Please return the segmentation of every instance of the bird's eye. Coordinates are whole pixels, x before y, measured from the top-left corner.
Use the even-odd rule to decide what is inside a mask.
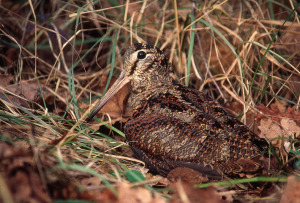
[[[146,52],[142,51],[140,51],[139,53],[138,51],[137,58],[140,59],[145,59],[146,55]]]

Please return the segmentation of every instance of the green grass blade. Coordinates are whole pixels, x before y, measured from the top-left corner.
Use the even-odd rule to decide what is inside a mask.
[[[195,185],[195,187],[202,188],[206,188],[211,186],[220,187],[220,186],[225,187],[231,187],[235,185],[248,183],[259,182],[285,182],[287,181],[287,177],[256,177],[252,178],[236,179],[235,180],[223,181],[218,182],[208,183],[203,184]]]
[[[114,65],[115,65],[116,51],[117,42],[119,34],[119,28],[116,33],[113,41],[112,52],[111,65],[108,79],[104,90],[102,96],[103,94],[103,97],[106,92],[108,88],[108,87],[113,75]]]
[[[261,66],[267,54],[270,50],[270,48],[273,43],[277,37],[279,32],[281,31],[285,24],[291,17],[298,7],[299,7],[300,3],[298,3],[294,10],[290,12],[288,16],[285,20],[284,22],[279,28],[276,32],[271,41],[266,49],[266,50],[261,59],[257,67],[254,72],[254,73],[250,86],[252,88],[257,74],[259,69]],[[250,95],[250,92],[247,97],[247,99]]]
[[[193,55],[194,42],[195,36],[195,32],[194,27],[195,29],[195,23],[192,24],[192,28],[193,30],[191,32],[189,48],[188,53],[188,61],[187,65],[186,82],[186,86],[190,85],[189,84],[190,71],[191,67],[191,62]],[[194,22],[195,20],[195,18],[193,14],[191,14],[191,22]]]

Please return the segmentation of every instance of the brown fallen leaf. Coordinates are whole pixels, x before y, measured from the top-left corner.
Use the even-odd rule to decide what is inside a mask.
[[[189,168],[188,168],[179,167],[172,170],[168,173],[167,178],[172,182],[174,182],[180,180],[183,182],[185,182],[191,184],[200,184],[209,181],[207,177],[204,176],[199,172]]]
[[[288,177],[285,189],[284,190],[280,200],[280,203],[299,203],[300,201],[300,180],[295,176],[292,176]]]
[[[98,194],[95,200],[93,201],[104,203],[133,203],[166,203],[166,202],[163,197],[162,197],[157,194],[153,194],[152,192],[145,188],[140,187],[138,188],[131,188],[129,184],[124,182],[120,182],[119,184],[118,182],[117,189],[118,197],[115,196],[110,190],[106,190],[105,192]]]
[[[121,118],[125,118],[124,119],[125,122],[131,115],[131,110],[127,103],[131,90],[130,84],[127,84],[122,88],[109,100],[108,101],[98,113],[96,116],[102,114],[107,114],[109,115],[111,119]],[[95,90],[98,92],[103,92],[105,88],[108,78],[108,76],[104,75],[101,78],[99,86],[99,90]],[[115,82],[116,78],[114,76],[109,83],[109,87]],[[84,104],[81,106],[84,110],[88,108],[88,105]]]
[[[278,124],[273,121],[274,120],[268,119],[263,119],[260,121],[260,125],[258,127],[261,132],[260,131],[259,137],[267,139],[267,140],[272,142],[273,145],[278,146],[279,140],[280,139],[275,139],[281,137],[285,137],[285,133]]]
[[[43,93],[44,98],[48,96],[46,95],[49,95],[49,92],[45,89],[43,84],[38,85],[37,81],[22,81],[17,84],[5,87],[9,92],[19,96],[19,97],[14,96],[10,95],[8,97],[10,100],[18,104],[28,107],[30,107],[30,103],[33,102],[39,102],[41,99],[41,93]],[[41,85],[41,89],[40,88]]]
[[[33,153],[31,148],[25,150],[20,147],[13,146],[5,142],[0,142],[0,182],[1,186],[0,191],[0,203],[2,198],[11,199],[15,202],[51,202],[55,199],[77,199],[94,200],[93,195],[88,190],[80,191],[76,183],[64,178],[61,174],[43,173],[42,171],[38,171],[37,166],[36,159],[33,158]],[[50,168],[50,163],[52,167],[54,163],[49,160],[49,155],[45,157],[45,154],[42,150],[39,154],[40,156],[40,160],[44,168]],[[7,189],[5,194],[1,193],[3,188]],[[60,179],[59,177],[55,175],[60,175]]]
[[[257,105],[257,109],[261,111],[261,114],[257,114],[255,117],[255,120],[259,122],[262,119],[267,117],[279,123],[282,118],[289,118],[293,120],[297,123],[298,126],[300,126],[300,112],[298,111],[296,106],[292,107],[284,108],[283,104],[281,102],[277,102],[275,103],[270,105],[270,107],[267,107],[262,104],[258,106]]]
[[[296,139],[300,137],[300,112],[296,111],[296,107],[291,108],[286,106],[283,102],[276,102],[273,104],[271,104],[269,108],[261,104],[257,107],[262,113],[256,115],[255,120],[260,123],[258,127],[260,131],[259,136],[266,139],[270,141],[272,140],[272,144],[277,147],[281,147],[282,142],[287,142],[287,139],[274,139],[279,137],[284,138],[296,138]]]
[[[218,194],[214,187],[211,187],[203,189],[198,188],[194,188],[192,184],[184,183],[180,181],[178,181],[172,185],[172,188],[174,188],[174,194],[171,199],[170,203],[184,203],[182,202],[197,203],[199,202],[204,203],[223,203],[227,202],[226,200],[222,200],[222,196]]]
[[[300,126],[298,125],[297,124],[294,120],[288,118],[284,118],[282,119],[281,120],[281,125],[283,129],[287,135],[287,136],[292,138],[297,137],[299,137],[300,135]]]
[[[284,33],[279,37],[279,41],[282,43],[275,46],[277,47],[275,48],[284,49],[287,53],[292,54],[297,51],[299,51],[300,35],[300,30],[299,26],[292,25],[288,27],[287,27]]]
[[[26,150],[26,151],[21,148],[16,147],[4,142],[0,142],[0,170],[2,181],[1,181],[4,185],[0,186],[7,188],[6,199],[9,195],[15,202],[50,202],[51,200],[46,190],[46,187],[43,183],[35,165],[32,152],[30,150]],[[2,200],[1,193],[0,194],[0,200]]]
[[[260,126],[257,127],[261,130],[259,131],[261,131],[259,135],[261,138],[265,138],[270,141],[272,141],[273,145],[278,147],[279,143],[283,142],[287,142],[287,139],[275,139],[278,138],[296,138],[300,136],[300,126],[297,125],[295,121],[288,118],[282,118],[280,121],[280,125],[270,119],[262,119],[260,122]]]
[[[13,81],[14,77],[13,75],[9,74],[0,74],[0,86],[4,88],[8,86],[10,83],[11,82]]]
[[[280,122],[280,125],[274,121],[270,119],[264,119],[261,119],[260,124],[258,127],[261,132],[258,135],[262,138],[264,138],[271,142],[273,146],[277,148],[282,158],[287,157],[291,147],[291,144],[290,139],[298,139],[300,136],[300,128],[296,123],[295,121],[288,118],[282,118]]]
[[[119,199],[119,203],[126,203],[130,202],[135,203],[165,203],[165,200],[160,196],[156,194],[153,194],[152,192],[145,188],[141,188],[134,189],[130,188],[129,184],[125,183],[126,182],[121,182],[119,185],[118,189]]]

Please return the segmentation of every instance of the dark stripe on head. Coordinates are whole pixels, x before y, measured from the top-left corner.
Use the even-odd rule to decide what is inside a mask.
[[[132,67],[130,71],[129,75],[132,75],[136,69],[137,64],[138,60],[136,61],[135,62]]]
[[[167,66],[169,63],[169,61],[167,57],[164,57],[162,61],[161,62],[162,67],[163,66]]]
[[[159,48],[155,47],[156,51],[160,54],[164,54],[163,53]]]
[[[138,43],[134,44],[134,45],[136,49],[137,52],[137,50],[146,49],[150,49],[154,48],[153,45],[140,43]]]

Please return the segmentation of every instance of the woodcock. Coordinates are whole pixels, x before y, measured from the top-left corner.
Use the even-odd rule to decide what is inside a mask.
[[[125,125],[126,140],[139,160],[145,161],[146,166],[153,172],[157,172],[162,175],[167,175],[169,171],[177,167],[184,167],[191,168],[201,173],[211,179],[221,179],[223,175],[234,176],[244,174],[254,174],[260,171],[264,167],[260,159],[262,156],[261,145],[265,145],[265,141],[261,139],[218,103],[202,92],[187,87],[174,80],[169,74],[170,68],[170,62],[164,55],[160,49],[148,44],[137,43],[129,47],[126,52],[124,58],[124,68],[119,77],[95,108],[87,119],[89,121],[116,92],[127,83],[131,82],[132,87],[131,102],[133,110],[133,116]]]

